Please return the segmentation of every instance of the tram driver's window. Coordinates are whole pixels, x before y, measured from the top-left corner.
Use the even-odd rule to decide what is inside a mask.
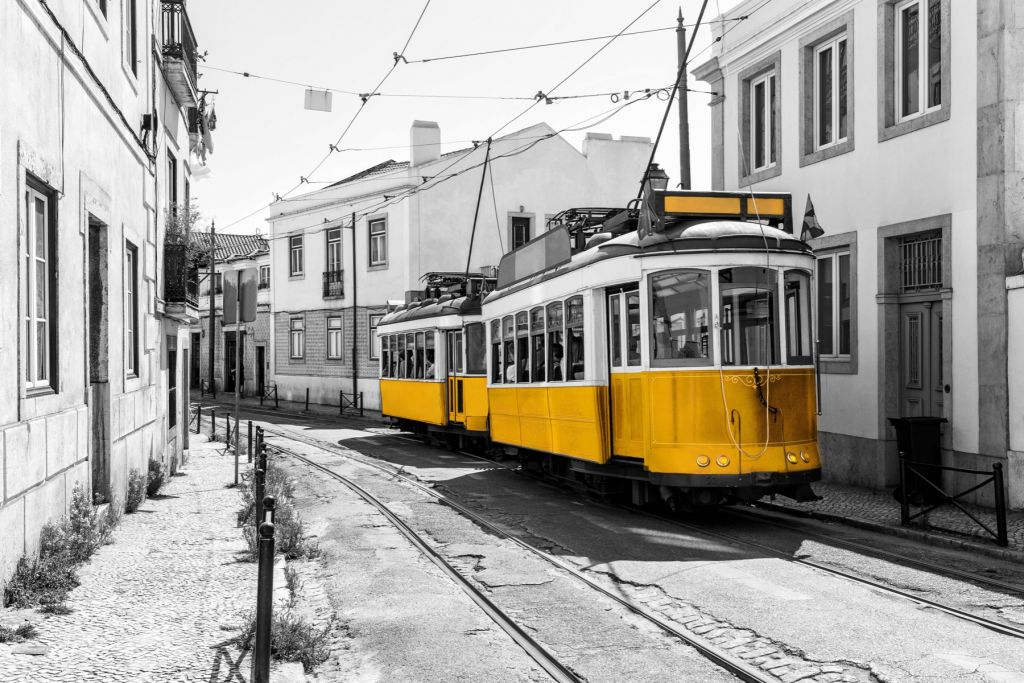
[[[513,316],[505,316],[502,320],[502,333],[503,349],[502,359],[504,364],[503,369],[503,381],[506,383],[516,383],[515,350],[515,328]]]
[[[720,322],[723,365],[766,365],[778,363],[779,355],[777,308],[778,272],[774,269],[755,267],[737,267],[721,270],[719,274],[719,285],[721,300]]]
[[[517,381],[521,383],[530,381],[529,352],[528,314],[525,310],[516,314],[516,321],[517,377]]]
[[[435,379],[435,337],[434,332],[426,332],[425,341],[424,368],[424,379]]]
[[[580,295],[566,300],[566,340],[568,344],[568,357],[567,380],[583,380],[585,372],[584,337],[584,320],[583,299]]]
[[[495,319],[490,322],[491,356],[491,382],[495,384],[502,384],[502,370],[503,366],[501,356],[501,327],[500,320]]]
[[[651,297],[651,356],[653,365],[667,366],[688,365],[709,365],[711,361],[708,312],[710,305],[709,287],[710,283],[709,272],[700,270],[677,270],[652,275],[650,279]]]
[[[486,375],[484,328],[483,323],[469,323],[465,328],[466,362],[466,373],[472,375]]]
[[[811,282],[809,272],[801,270],[786,270],[784,277],[784,288],[786,319],[786,336],[788,363],[792,365],[810,365],[813,361],[811,338],[811,297],[810,290]]]
[[[563,305],[560,301],[547,304],[547,319],[546,323],[547,335],[548,366],[550,370],[550,376],[549,381],[563,381],[565,376],[564,340],[563,323]]]
[[[530,340],[532,356],[532,377],[534,382],[545,382],[546,357],[545,342],[544,307],[536,307],[530,311]]]

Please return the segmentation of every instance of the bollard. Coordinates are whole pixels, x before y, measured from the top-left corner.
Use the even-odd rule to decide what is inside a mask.
[[[211,417],[211,432],[210,441],[216,441],[216,412],[215,408],[211,407],[210,411]]]
[[[305,391],[305,411],[307,411],[308,413],[309,407],[309,388],[307,387]]]
[[[254,498],[255,508],[255,527],[258,530],[262,522],[263,512],[262,508],[265,489],[265,470],[258,468],[254,471],[255,485],[255,494]]]
[[[249,420],[248,423],[247,456],[247,462],[251,463],[253,459],[252,453],[253,447],[253,425],[251,420]]]
[[[275,405],[275,409],[279,409],[278,398],[278,391],[275,385],[274,395]]]
[[[202,409],[201,405],[197,407],[197,414],[196,435],[200,434],[201,430],[202,413]]]
[[[230,413],[226,413],[225,416],[226,438],[226,442],[230,447],[231,441],[231,434]]]
[[[340,415],[344,415],[344,403],[343,392],[339,390],[339,413]]]
[[[261,408],[263,405],[264,395],[264,391],[261,387],[259,394],[260,392],[259,402],[260,400],[260,404]]]
[[[899,458],[900,478],[900,489],[901,521],[901,525],[905,526],[909,524],[909,498],[907,474],[906,455],[902,451],[898,453]]]
[[[995,500],[995,509],[997,520],[997,545],[1004,547],[1008,546],[1007,520],[1006,513],[1006,506],[1003,471],[1002,464],[997,462],[993,464],[993,473]]]
[[[363,392],[359,392],[359,411],[360,417],[363,417]]]
[[[263,522],[269,524],[274,524],[274,520],[276,504],[275,498],[272,496],[265,496],[263,500]]]
[[[253,675],[252,679],[254,683],[269,683],[269,676],[273,595],[274,535],[274,526],[270,523],[264,523],[259,526],[258,535],[258,572],[256,626],[253,656]]]

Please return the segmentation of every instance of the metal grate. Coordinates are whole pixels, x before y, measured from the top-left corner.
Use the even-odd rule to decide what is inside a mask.
[[[907,293],[938,289],[942,287],[942,243],[941,234],[937,233],[917,236],[902,241],[900,247],[901,287],[901,293]]]

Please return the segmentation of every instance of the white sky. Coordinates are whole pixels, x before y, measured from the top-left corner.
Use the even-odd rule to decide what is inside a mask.
[[[388,70],[424,5],[422,0],[371,3],[364,0],[200,0],[187,5],[201,51],[208,51],[206,65],[359,93],[369,91]],[[202,69],[201,88],[221,91],[216,100],[215,153],[207,159],[212,173],[193,186],[205,224],[214,217],[220,229],[271,201],[273,192],[285,193],[310,171],[337,138],[360,103],[357,96],[334,93],[332,113],[303,110],[304,88]],[[617,33],[654,0],[526,0],[505,4],[465,0],[432,0],[404,56],[409,60]],[[336,153],[310,180],[335,180],[390,158],[408,160],[409,126],[414,119],[438,121],[444,150],[467,146],[469,141],[483,139],[530,104],[525,101],[373,97],[339,147],[384,148]],[[551,88],[606,42],[605,40],[479,57],[399,65],[380,91],[386,94],[443,94],[529,97]],[[572,95],[670,86],[676,69],[676,32],[663,31],[619,38],[552,94]],[[505,134],[545,120],[557,130],[616,107],[607,96],[540,104],[505,130]],[[709,94],[689,93],[693,187],[706,188],[710,185]],[[653,98],[632,106],[589,131],[655,137],[666,103]],[[678,117],[674,106],[656,158],[671,176],[670,187],[679,181]],[[630,30],[673,26],[681,3],[664,0],[648,12]],[[265,210],[229,228],[233,233],[265,229]],[[739,0],[710,0],[704,20],[712,20]],[[681,7],[687,24],[695,22],[701,0],[682,0]],[[694,56],[709,45],[709,29],[702,25],[693,50]],[[691,59],[691,69],[710,57],[710,49]],[[565,133],[578,148],[586,132]],[[708,84],[691,81],[690,87],[708,91]],[[313,183],[300,191],[322,187]]]

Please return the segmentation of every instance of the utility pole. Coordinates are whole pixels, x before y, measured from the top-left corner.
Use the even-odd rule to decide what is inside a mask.
[[[358,392],[358,368],[357,345],[358,336],[357,331],[358,314],[357,303],[357,271],[356,242],[357,229],[356,228],[356,215],[354,210],[351,215],[352,243],[352,308],[353,312],[352,351],[353,393],[352,399],[353,403],[357,400]],[[368,338],[369,344],[373,341]]]
[[[678,99],[680,159],[680,185],[682,189],[691,189],[689,125],[688,116],[688,92],[686,55],[687,51],[686,40],[686,32],[680,7],[677,19],[677,59],[679,74]]]
[[[208,379],[213,398],[216,398],[216,393],[214,377],[215,349],[215,266],[216,254],[215,239],[215,221],[211,221],[209,253],[209,321],[208,339],[209,357]]]

